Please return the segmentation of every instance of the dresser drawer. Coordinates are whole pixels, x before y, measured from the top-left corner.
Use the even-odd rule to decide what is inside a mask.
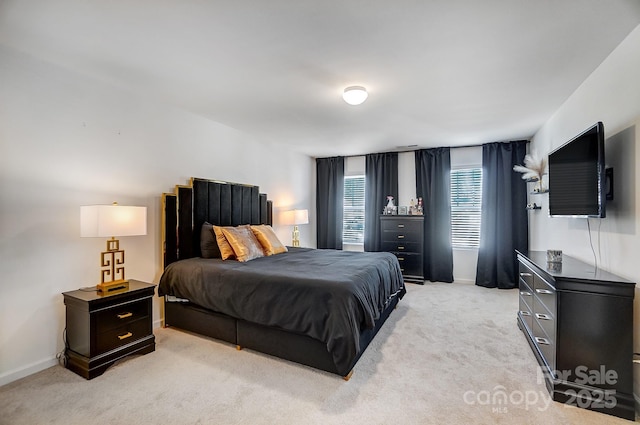
[[[533,271],[526,266],[526,265],[521,262],[519,264],[519,275],[520,279],[524,281],[530,288],[534,288],[534,275]]]
[[[96,347],[98,354],[100,354],[130,343],[151,334],[150,323],[146,318],[141,318],[114,329],[112,329],[97,335]]]
[[[522,319],[529,329],[530,331],[532,327],[533,315],[533,311],[532,307],[533,303],[533,295],[530,289],[526,285],[521,282],[521,285],[519,297],[519,312]]]
[[[531,311],[527,307],[529,306],[523,305],[523,304],[522,298],[520,302],[520,307],[519,314],[522,320],[529,330],[530,331],[531,331],[533,318]]]
[[[423,219],[397,218],[383,218],[381,221],[381,230],[384,232],[391,232],[412,233],[422,233],[423,227]]]
[[[418,253],[422,252],[422,244],[418,242],[410,242],[399,240],[392,241],[383,241],[381,245],[382,251],[393,252],[411,252]]]
[[[422,254],[403,253],[399,252],[394,252],[394,253],[398,259],[403,276],[404,275],[423,276],[423,267]]]
[[[551,315],[555,317],[556,313],[556,293],[554,288],[542,279],[537,275],[534,275],[534,294],[537,300]],[[533,308],[537,311],[540,310],[538,306],[534,304]]]
[[[544,309],[535,309],[533,315],[533,320],[537,321],[539,327],[543,330],[550,340],[555,341],[556,331],[556,325],[555,318]]]
[[[149,304],[148,300],[139,300],[139,301],[128,303],[110,308],[102,311],[96,312],[96,333],[102,333],[114,329],[135,321],[149,316]]]
[[[388,242],[402,244],[411,243],[415,243],[422,244],[423,236],[421,232],[413,232],[394,230],[392,231],[383,231],[381,239],[383,243]]]
[[[551,371],[554,372],[556,368],[555,359],[556,348],[555,341],[548,335],[546,333],[537,320],[533,320],[532,331],[534,338],[535,343],[544,358],[545,362]]]

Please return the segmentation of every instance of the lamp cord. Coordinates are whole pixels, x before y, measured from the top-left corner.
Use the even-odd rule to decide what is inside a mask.
[[[66,352],[68,348],[68,345],[66,337],[66,330],[67,332],[66,326],[63,332],[63,338],[64,346],[63,350],[58,353],[57,352],[56,359],[58,360],[59,364],[65,367],[67,366],[67,357]]]
[[[594,247],[593,248],[593,243],[592,238],[590,224],[589,218],[587,218],[588,231],[589,235],[590,246],[593,254],[595,265],[596,271],[598,268],[598,263]]]

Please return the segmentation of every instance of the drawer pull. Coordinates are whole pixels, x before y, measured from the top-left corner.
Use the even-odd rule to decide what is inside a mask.
[[[399,239],[403,239],[406,237],[403,235],[398,235],[397,238]]]
[[[533,275],[530,273],[526,273],[524,272],[519,274],[521,275],[519,276],[524,277],[530,277]]]
[[[128,338],[134,335],[130,332],[127,332],[127,333],[123,335],[119,335],[118,338],[119,340],[123,340]]]
[[[524,316],[531,316],[531,313],[527,311],[520,311],[521,315]]]
[[[551,345],[550,341],[545,338],[537,337],[535,337],[535,339],[538,344],[547,345]]]
[[[398,246],[398,248],[397,246],[398,250],[403,250],[406,248],[403,246]]]
[[[129,312],[128,313],[120,314],[119,314],[116,316],[120,319],[122,319],[134,316],[133,315],[133,313]]]
[[[551,316],[550,316],[546,314],[536,313],[535,315],[537,319],[544,320],[552,320]]]
[[[398,259],[397,257],[398,261],[403,261],[406,259],[402,257],[398,257]]]
[[[403,224],[398,224],[397,227],[399,228],[403,228],[406,226]]]
[[[539,294],[551,295],[555,293],[554,292],[546,289],[536,289],[535,291]]]
[[[401,272],[404,272],[406,270],[404,268],[400,268]]]
[[[525,296],[532,296],[532,294],[530,292],[526,291],[522,291],[521,290],[520,295]]]

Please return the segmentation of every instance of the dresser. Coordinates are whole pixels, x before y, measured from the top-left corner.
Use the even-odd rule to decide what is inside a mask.
[[[63,293],[66,310],[66,367],[87,379],[92,379],[104,373],[107,368],[120,359],[133,354],[145,354],[155,350],[155,338],[152,332],[152,301],[155,291],[155,285],[130,279],[129,290],[114,294],[102,295],[95,290],[81,289]]]
[[[561,266],[546,262],[546,251],[524,253],[517,252],[519,267],[519,310],[517,314],[518,325],[524,334],[542,370],[546,386],[553,400],[635,421],[632,366],[633,362],[633,303],[635,284],[564,254]]]
[[[405,280],[411,282],[423,284],[424,282],[423,260],[424,238],[424,216],[380,215],[381,227],[381,250],[393,253],[398,259]]]

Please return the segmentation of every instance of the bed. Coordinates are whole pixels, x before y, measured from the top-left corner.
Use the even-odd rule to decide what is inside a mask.
[[[289,247],[286,252],[242,262],[217,258],[203,258],[201,240],[205,223],[220,226],[272,224],[272,205],[256,186],[193,178],[189,185],[177,186],[173,194],[163,194],[163,253],[165,269],[160,280],[158,294],[164,297],[165,325],[229,342],[240,348],[252,349],[349,378],[357,361],[406,292],[399,264],[395,256],[388,253],[362,253]]]

